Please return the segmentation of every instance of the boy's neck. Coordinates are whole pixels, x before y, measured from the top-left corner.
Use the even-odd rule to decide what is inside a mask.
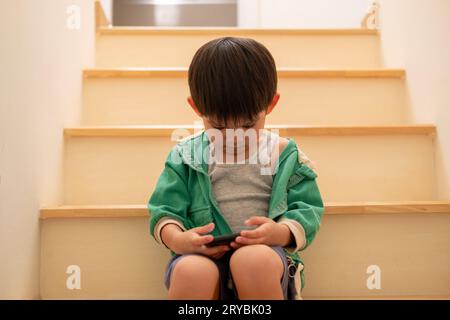
[[[269,144],[274,143],[268,137],[264,129],[257,129],[252,128],[244,130],[235,131],[233,129],[223,130],[227,132],[215,130],[206,131],[212,145],[213,157],[221,160],[218,162],[229,163],[242,163],[243,160],[247,160],[251,157],[257,155],[258,151],[266,149],[263,144]],[[222,157],[220,159],[220,152]]]

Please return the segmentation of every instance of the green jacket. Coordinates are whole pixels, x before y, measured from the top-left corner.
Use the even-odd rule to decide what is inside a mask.
[[[206,133],[202,131],[177,143],[166,158],[165,167],[158,180],[155,189],[148,202],[148,208],[151,213],[150,226],[150,233],[154,237],[154,228],[161,217],[170,217],[178,220],[188,229],[214,222],[216,227],[211,234],[215,236],[232,233],[228,224],[220,212],[217,202],[213,196],[211,183],[208,173],[208,162],[201,160],[207,158],[209,139]],[[306,243],[301,250],[307,248],[313,240],[319,228],[324,209],[322,199],[315,179],[318,175],[300,159],[297,144],[292,138],[278,157],[278,169],[273,178],[272,194],[270,199],[268,217],[276,221],[281,218],[292,219],[300,223],[304,230]],[[285,249],[285,253],[292,259],[296,266],[300,263],[303,264],[297,252],[292,252]],[[304,275],[301,271],[301,286],[304,287]]]

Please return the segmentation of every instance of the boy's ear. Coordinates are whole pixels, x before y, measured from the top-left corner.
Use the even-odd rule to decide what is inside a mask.
[[[280,98],[280,94],[278,92],[274,95],[273,99],[269,105],[267,109],[266,115],[270,114],[273,110],[277,104]]]
[[[190,95],[187,99],[188,104],[189,104],[195,113],[200,117],[202,117],[202,115],[199,111],[194,102],[191,96]]]

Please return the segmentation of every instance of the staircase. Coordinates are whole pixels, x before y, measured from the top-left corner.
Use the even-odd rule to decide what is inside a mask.
[[[450,298],[450,201],[440,201],[435,198],[434,138],[437,134],[434,124],[414,124],[409,115],[404,70],[383,68],[378,32],[373,30],[285,30],[214,28],[112,28],[104,25],[100,9],[97,4],[96,69],[84,70],[82,117],[81,127],[65,128],[64,205],[41,209],[41,295],[43,299],[165,299],[167,294],[162,281],[164,269],[170,256],[168,250],[158,244],[149,236],[146,204],[173,142],[169,139],[174,129],[192,134],[195,116],[185,101],[188,95],[187,68],[195,50],[208,40],[224,36],[251,37],[265,44],[275,57],[279,72],[280,104],[268,118],[268,126],[278,128],[283,135],[295,138],[301,148],[317,164],[318,182],[326,207],[322,228],[313,244],[303,255],[305,261],[306,285],[303,295],[306,299],[389,299]],[[381,290],[369,290],[366,285],[367,269],[371,264],[381,267]],[[71,264],[81,267],[81,290],[66,289],[67,269]]]

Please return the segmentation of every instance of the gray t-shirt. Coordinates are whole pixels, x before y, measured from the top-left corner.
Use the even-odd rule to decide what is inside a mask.
[[[271,133],[263,132],[258,140],[259,142],[255,152],[251,153],[244,163],[234,163],[227,161],[218,160],[214,155],[214,147],[212,144],[210,156],[212,161],[209,166],[208,173],[210,177],[214,196],[224,217],[232,229],[233,233],[246,229],[253,229],[244,224],[245,220],[253,216],[268,216],[268,210],[272,189],[273,177],[270,170],[272,167],[274,150],[278,151],[278,137]],[[230,151],[236,155],[242,154],[233,150]]]

